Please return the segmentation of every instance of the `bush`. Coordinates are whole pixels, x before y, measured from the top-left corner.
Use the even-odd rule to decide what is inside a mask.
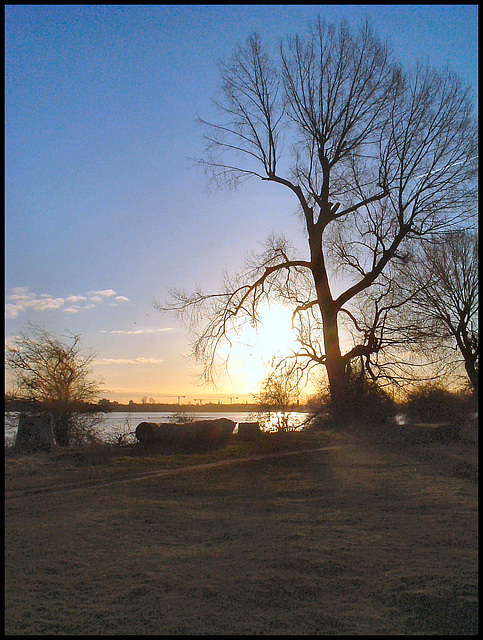
[[[447,423],[451,426],[455,436],[459,435],[461,428],[470,418],[472,403],[472,399],[468,394],[461,392],[452,392],[440,386],[432,384],[429,384],[419,387],[410,393],[403,407],[403,411],[410,415],[412,422],[443,423]]]
[[[385,391],[376,382],[359,376],[352,379],[344,397],[343,406],[337,406],[329,395],[319,397],[314,427],[329,428],[337,428],[342,426],[359,427],[380,426],[395,414],[395,403]]]

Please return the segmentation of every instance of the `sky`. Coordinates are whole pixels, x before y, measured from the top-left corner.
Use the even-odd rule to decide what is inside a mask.
[[[189,358],[188,328],[174,316],[157,311],[152,302],[168,300],[171,288],[217,292],[225,271],[235,274],[250,251],[257,250],[271,232],[282,232],[304,249],[304,240],[293,199],[278,186],[250,181],[235,191],[208,190],[206,177],[191,159],[202,154],[202,140],[195,118],[214,114],[211,101],[220,85],[216,61],[227,57],[255,31],[272,47],[283,36],[305,31],[308,22],[320,16],[329,21],[347,20],[355,27],[368,17],[379,37],[388,41],[403,64],[414,64],[418,59],[438,67],[449,67],[473,87],[475,103],[477,94],[478,5],[5,5],[5,336],[7,344],[30,324],[39,325],[58,336],[79,335],[85,351],[96,353],[92,373],[104,382],[102,396],[124,403],[147,396],[159,402],[193,401],[249,401],[264,373],[264,365],[279,345],[291,343],[290,314],[281,308],[268,309],[259,335],[247,329],[231,353],[229,372],[215,389],[195,384],[197,368]]]

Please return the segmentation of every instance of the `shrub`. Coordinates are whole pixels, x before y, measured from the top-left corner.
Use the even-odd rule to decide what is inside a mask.
[[[314,427],[321,427],[337,428],[342,426],[359,427],[380,426],[395,414],[395,403],[387,393],[375,382],[364,377],[358,376],[352,379],[345,396],[343,406],[337,406],[329,395],[319,396]]]
[[[417,388],[409,394],[404,406],[403,410],[410,415],[413,422],[444,423],[448,423],[452,428],[457,436],[461,428],[470,419],[472,400],[470,396],[463,392],[452,392],[440,386],[432,384],[427,384]]]

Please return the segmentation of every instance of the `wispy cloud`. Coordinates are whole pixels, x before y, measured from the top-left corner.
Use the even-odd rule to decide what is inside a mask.
[[[82,302],[86,301],[87,298],[85,296],[77,295],[73,295],[68,297],[65,299],[66,302],[74,304],[78,302]]]
[[[93,296],[100,296],[104,297],[109,298],[116,295],[115,291],[111,289],[107,289],[105,290],[91,291],[86,295]]]
[[[134,359],[112,359],[108,358],[102,359],[96,359],[92,364],[93,366],[98,365],[134,365],[157,364],[164,363],[164,359],[158,359],[138,357]]]
[[[170,326],[165,328],[150,329],[126,330],[113,330],[109,331],[105,330],[101,330],[100,333],[105,333],[113,335],[138,335],[153,334],[165,332],[174,330]]]
[[[42,313],[48,311],[61,311],[69,315],[75,314],[95,307],[114,297],[113,301],[109,303],[112,306],[129,302],[128,298],[124,296],[117,296],[115,291],[111,289],[99,291],[90,291],[86,295],[78,294],[65,297],[56,297],[50,294],[42,293],[41,295],[31,291],[29,287],[14,287],[6,297],[5,316],[8,319],[15,319],[20,314],[30,311]]]

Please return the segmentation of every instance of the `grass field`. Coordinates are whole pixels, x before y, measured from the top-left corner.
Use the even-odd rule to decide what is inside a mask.
[[[6,458],[6,491],[19,493],[6,500],[6,634],[91,634],[100,635],[237,634],[254,635],[477,634],[477,516],[476,449],[474,445],[373,445],[358,437],[347,448],[240,462],[83,490],[20,496],[21,491],[35,486],[81,486],[142,473],[273,451],[273,445],[232,444],[221,450],[165,456],[130,450],[109,455],[79,452]],[[330,444],[328,439],[313,436],[297,446]]]

